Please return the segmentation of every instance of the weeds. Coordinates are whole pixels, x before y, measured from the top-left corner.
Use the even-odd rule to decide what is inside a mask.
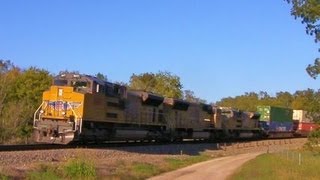
[[[84,159],[79,159],[79,158],[77,159],[73,159],[68,162],[67,163],[64,168],[64,173],[66,177],[71,178],[79,179],[84,178],[95,178],[96,176],[96,171],[93,162],[88,162]]]
[[[37,169],[36,171],[29,172],[26,177],[26,179],[31,180],[48,180],[69,179],[95,179],[96,177],[96,172],[94,164],[90,161],[86,160],[82,158],[76,158],[70,160],[66,163],[60,167],[57,166],[41,164]],[[2,180],[1,177],[0,180]]]
[[[48,165],[41,164],[38,170],[28,173],[26,179],[29,180],[56,180],[60,179],[59,176],[58,169],[52,166],[48,166]]]

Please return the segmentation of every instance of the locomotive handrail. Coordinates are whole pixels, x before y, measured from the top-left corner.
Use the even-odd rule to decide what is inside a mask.
[[[75,116],[75,118],[78,122],[78,119],[80,121],[79,128],[79,133],[81,133],[82,127],[82,118],[78,118],[81,117],[77,115],[77,114],[71,105],[70,102],[67,102],[71,110]]]
[[[41,108],[45,102],[44,100],[35,112],[34,115],[33,127],[35,128],[35,124],[36,120],[37,117],[36,117]]]

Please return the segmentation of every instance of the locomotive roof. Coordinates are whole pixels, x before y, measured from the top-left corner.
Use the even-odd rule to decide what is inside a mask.
[[[94,76],[89,75],[85,75],[87,78],[92,80],[93,81],[97,82],[99,84],[103,85],[107,83],[111,83],[106,81],[105,81],[98,78]]]
[[[72,73],[66,72],[68,73],[61,73],[54,78],[57,79],[74,79],[76,78],[81,79],[85,79],[96,82],[97,83],[101,85],[109,84],[113,84],[112,83],[102,80],[94,76],[84,74]]]

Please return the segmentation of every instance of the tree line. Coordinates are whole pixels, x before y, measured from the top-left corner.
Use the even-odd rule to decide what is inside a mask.
[[[255,92],[248,92],[243,95],[240,95],[235,97],[231,97],[223,98],[215,104],[221,106],[232,107],[243,110],[248,111],[256,111],[256,107],[261,105],[282,107],[300,110],[308,111],[310,116],[311,116],[316,120],[320,120],[320,90],[307,89],[305,90],[299,90],[293,93],[285,92],[279,92],[274,96],[269,95],[267,92],[261,91],[257,93]]]

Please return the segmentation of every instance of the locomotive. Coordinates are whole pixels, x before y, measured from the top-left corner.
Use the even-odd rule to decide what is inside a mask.
[[[211,140],[236,138],[260,138],[265,134],[259,126],[259,113],[246,112],[226,107],[216,107],[208,104],[194,103],[189,102],[179,99],[163,97],[153,93],[135,90],[130,90],[123,86],[113,83],[101,80],[93,76],[74,73],[62,73],[54,78],[53,83],[49,90],[44,91],[41,104],[34,114],[34,138],[35,142],[65,144],[77,142],[131,141],[129,140],[150,141],[180,141],[184,139],[200,139]]]

